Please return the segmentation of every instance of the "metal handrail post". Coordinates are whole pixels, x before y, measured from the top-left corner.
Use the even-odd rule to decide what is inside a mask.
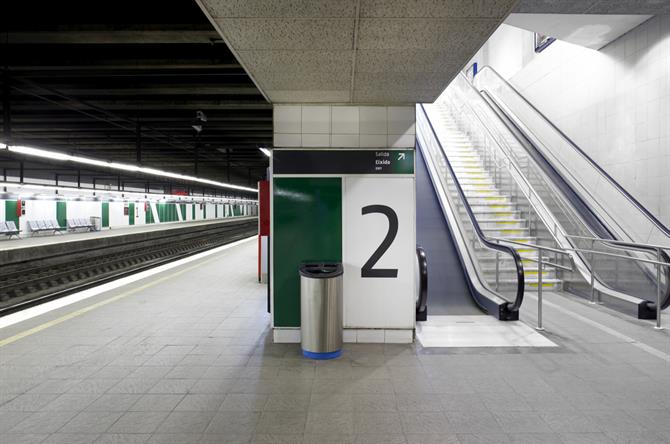
[[[657,279],[657,290],[656,313],[656,322],[655,329],[659,330],[663,328],[661,320],[662,313],[661,306],[661,265],[656,263]],[[659,247],[657,250],[657,261],[661,263],[662,255],[661,250]]]
[[[497,292],[499,289],[499,253],[500,252],[496,251],[496,269],[495,267],[496,276],[495,287]]]
[[[538,248],[538,309],[537,316],[538,320],[536,329],[540,331],[544,330],[543,326],[542,317],[542,312],[543,282],[543,275],[542,277],[543,269],[543,259],[542,261],[543,253],[542,248]]]
[[[591,264],[591,297],[590,304],[596,304],[595,287],[595,265],[593,259],[593,255],[592,253],[590,258]],[[591,244],[591,249],[593,252],[594,248],[594,242],[592,239]]]

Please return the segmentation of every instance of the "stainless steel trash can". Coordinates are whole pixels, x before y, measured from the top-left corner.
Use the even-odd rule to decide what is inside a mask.
[[[300,276],[301,302],[301,344],[304,356],[313,359],[332,359],[340,356],[342,347],[343,310],[342,287],[343,268],[341,263],[302,263],[299,269]]]

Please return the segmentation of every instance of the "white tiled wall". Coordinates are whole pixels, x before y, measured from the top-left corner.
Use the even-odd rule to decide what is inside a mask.
[[[655,16],[598,51],[558,41],[551,45],[510,78],[511,83],[621,184],[664,223],[670,226],[670,193],[667,179],[670,171],[670,16]],[[505,51],[520,51],[518,46]],[[527,33],[530,40],[533,34]]]
[[[415,110],[413,106],[363,106],[317,105],[274,105],[274,147],[307,147],[311,148],[328,147],[354,148],[359,147],[396,147],[400,148],[415,147]]]

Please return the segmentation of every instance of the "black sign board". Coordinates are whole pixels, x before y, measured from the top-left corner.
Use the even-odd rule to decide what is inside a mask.
[[[414,174],[414,150],[405,149],[357,150],[294,150],[274,149],[273,154],[273,174]]]

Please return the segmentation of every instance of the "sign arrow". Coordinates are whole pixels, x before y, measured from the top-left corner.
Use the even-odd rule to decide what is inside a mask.
[[[397,161],[398,160],[405,160],[406,156],[406,153],[402,152],[400,153],[399,153]]]

